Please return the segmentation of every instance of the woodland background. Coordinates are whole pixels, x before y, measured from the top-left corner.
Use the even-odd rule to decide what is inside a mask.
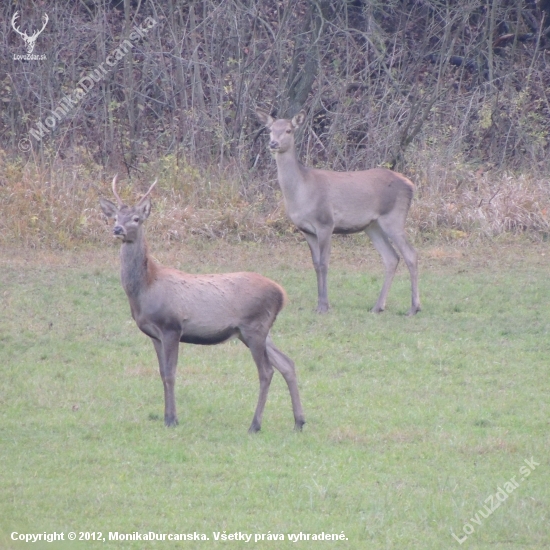
[[[404,173],[416,183],[417,191],[410,217],[410,230],[415,239],[433,236],[454,239],[522,232],[546,241],[550,232],[550,0],[420,0],[235,0],[179,2],[172,0],[97,0],[61,1],[35,0],[0,4],[0,204],[0,241],[32,246],[65,247],[105,239],[107,233],[97,205],[98,192],[109,196],[112,175],[121,173],[121,194],[132,200],[159,176],[153,223],[166,243],[192,236],[252,240],[297,236],[283,212],[274,163],[267,149],[267,134],[253,114],[258,106],[277,116],[290,117],[304,107],[308,121],[298,138],[301,157],[306,164],[348,171],[383,165]],[[17,145],[76,88],[81,77],[93,72],[147,16],[158,22],[48,135],[25,152]],[[50,18],[32,53],[47,55],[44,61],[13,60],[14,54],[25,54],[23,41],[10,24],[16,10],[21,32],[40,28],[44,12]]]

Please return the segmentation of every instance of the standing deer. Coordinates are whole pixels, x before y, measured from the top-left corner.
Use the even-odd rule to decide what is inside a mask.
[[[380,295],[372,311],[377,313],[384,310],[388,293],[400,258],[391,243],[392,242],[404,258],[410,273],[412,292],[412,305],[407,315],[414,315],[421,309],[418,288],[417,252],[407,241],[405,234],[405,221],[412,199],[414,187],[411,181],[402,175],[387,169],[377,168],[364,171],[338,172],[306,167],[298,161],[295,146],[295,130],[305,121],[305,114],[303,110],[291,119],[275,119],[263,110],[257,109],[256,113],[260,120],[270,131],[269,147],[276,160],[279,184],[283,193],[286,211],[290,219],[303,233],[310,249],[318,283],[318,301],[317,312],[323,313],[329,310],[327,286],[327,277],[332,233],[348,234],[365,231],[382,258],[385,268],[385,278]]]
[[[100,197],[101,208],[106,216],[115,220],[114,236],[122,241],[120,253],[122,285],[128,297],[132,315],[140,330],[152,339],[158,359],[165,397],[165,425],[174,427],[177,423],[174,389],[179,343],[211,345],[220,343],[237,336],[250,350],[258,370],[260,385],[259,398],[249,432],[259,432],[274,367],[283,375],[290,391],[296,430],[300,430],[305,422],[299,395],[294,364],[292,360],[276,348],[270,336],[270,330],[285,301],[285,291],[278,284],[256,273],[235,273],[204,275],[189,274],[157,264],[148,253],[143,224],[150,214],[151,206],[149,196],[157,181],[151,187],[134,208],[125,206],[116,192],[116,175],[112,183],[112,189],[118,205]]]

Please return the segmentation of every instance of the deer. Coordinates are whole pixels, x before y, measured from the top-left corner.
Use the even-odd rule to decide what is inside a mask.
[[[387,295],[392,283],[400,258],[394,247],[401,253],[409,270],[411,282],[411,307],[406,315],[412,316],[421,310],[418,286],[417,252],[406,239],[405,228],[406,218],[412,201],[414,186],[410,180],[401,174],[384,168],[374,168],[369,170],[341,172],[307,167],[298,160],[296,151],[295,132],[305,121],[306,113],[302,110],[291,119],[276,119],[263,109],[256,109],[257,116],[270,132],[269,148],[276,161],[279,186],[282,191],[286,213],[290,220],[303,234],[309,246],[317,278],[318,296],[317,313],[326,313],[329,309],[327,280],[332,234],[349,234],[365,231],[381,257],[385,268],[385,279],[378,299],[371,311],[378,314],[385,309]]]
[[[215,345],[234,337],[238,338],[249,348],[258,371],[260,388],[257,406],[249,430],[250,434],[261,430],[263,412],[275,367],[284,377],[290,393],[296,430],[300,432],[305,421],[299,394],[294,362],[276,347],[270,335],[270,329],[286,301],[286,293],[279,284],[257,273],[249,272],[214,274],[189,274],[157,263],[149,254],[143,226],[151,211],[150,193],[157,183],[157,179],[134,207],[126,207],[116,191],[116,175],[111,185],[117,204],[100,196],[100,205],[104,214],[115,222],[113,236],[121,241],[120,256],[121,282],[129,301],[132,316],[140,330],[152,340],[158,360],[160,374],[164,388],[165,405],[164,422],[167,427],[178,425],[174,391],[179,347],[180,343]]]
[[[45,28],[49,20],[48,14],[43,14],[42,19],[43,25],[41,29],[36,31],[29,37],[26,32],[21,32],[16,26],[16,21],[19,16],[19,12],[15,12],[12,18],[11,23],[13,28],[23,39],[25,43],[26,49],[28,54],[32,54],[38,37],[42,32]]]

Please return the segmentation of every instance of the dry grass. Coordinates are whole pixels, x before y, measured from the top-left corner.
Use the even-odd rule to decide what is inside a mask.
[[[36,248],[71,248],[86,243],[101,243],[109,239],[106,222],[98,206],[98,197],[102,195],[111,198],[111,174],[106,174],[98,167],[77,166],[73,171],[61,166],[59,170],[39,171],[32,163],[7,162],[4,157],[0,170],[0,202],[3,206],[0,221],[0,243]],[[259,241],[269,240],[286,233],[292,235],[294,230],[286,219],[282,208],[275,203],[267,208],[261,196],[257,196],[251,201],[246,201],[234,192],[231,178],[222,178],[204,185],[199,174],[187,175],[188,185],[178,188],[172,185],[169,178],[161,182],[153,197],[156,214],[151,221],[151,229],[165,241],[181,241],[192,236],[199,238]],[[140,182],[126,182],[121,177],[120,196],[130,204],[143,193],[153,178],[145,175]]]
[[[182,242],[190,238],[213,240],[264,242],[283,239],[294,241],[301,238],[285,215],[279,191],[262,194],[265,184],[257,174],[258,182],[239,182],[239,175],[227,173],[201,173],[196,169],[179,170],[181,177],[177,178],[172,166],[157,165],[146,168],[140,182],[121,183],[121,196],[131,202],[146,190],[155,173],[160,173],[160,184],[154,198],[155,215],[151,220],[151,230],[163,243]],[[468,241],[480,237],[492,237],[508,233],[527,233],[537,240],[545,240],[550,232],[550,186],[540,178],[468,171],[458,165],[455,169],[434,164],[427,169],[411,169],[411,176],[419,188],[409,218],[409,230],[415,241],[427,236],[454,242]],[[0,202],[3,206],[0,221],[0,243],[35,248],[74,248],[86,243],[106,243],[110,238],[107,224],[98,206],[98,195],[111,196],[110,183],[111,175],[92,163],[77,164],[74,168],[60,162],[46,170],[39,170],[35,163],[7,159],[0,150]]]
[[[501,173],[481,168],[475,171],[458,162],[447,163],[420,158],[416,160],[421,168],[415,169],[412,177],[417,185],[418,191],[411,214],[412,226],[421,233],[436,233],[450,240],[465,239],[471,236],[493,237],[506,233],[528,233],[537,239],[546,239],[550,232],[550,186],[548,180],[535,175]]]

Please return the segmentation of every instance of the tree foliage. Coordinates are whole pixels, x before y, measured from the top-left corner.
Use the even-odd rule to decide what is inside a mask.
[[[452,162],[548,174],[550,119],[550,2],[546,0],[343,0],[337,3],[326,0],[82,0],[75,2],[34,0],[1,4],[0,147],[9,154],[21,154],[21,140],[30,139],[33,153],[46,163],[55,158],[77,162],[88,157],[109,170],[123,166],[131,177],[144,164],[171,157],[192,166],[233,167],[245,181],[251,169],[262,170],[269,162],[259,124],[253,113],[256,106],[270,109],[274,115],[290,116],[305,107],[309,118],[301,147],[306,162],[350,170],[382,164],[404,170],[420,160],[419,151],[432,150],[443,165]],[[95,73],[102,63],[106,73],[39,141],[28,134],[47,119],[78,86],[82,78]],[[35,53],[47,56],[43,61],[23,61],[13,56],[24,53],[24,44],[9,22],[19,9],[21,30],[36,28],[45,12],[50,22],[37,40]],[[106,67],[105,61],[148,17],[157,24],[132,44],[114,67]]]

